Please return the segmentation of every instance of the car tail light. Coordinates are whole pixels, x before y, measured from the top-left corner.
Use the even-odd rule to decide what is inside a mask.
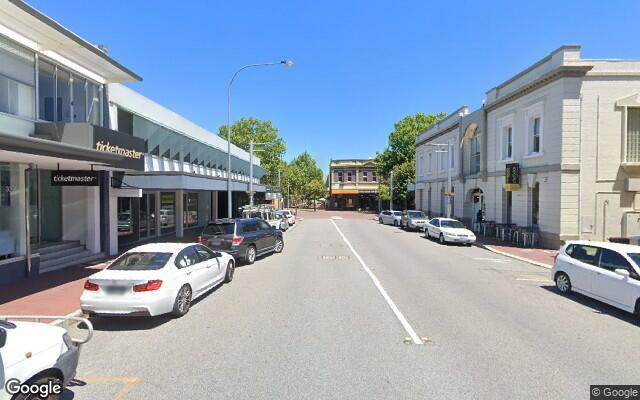
[[[146,283],[133,286],[133,291],[136,292],[142,292],[158,290],[162,285],[162,280],[151,280]]]
[[[90,291],[98,291],[99,287],[98,285],[87,280],[84,285],[84,289]]]
[[[236,246],[241,244],[243,242],[244,238],[243,236],[234,236],[232,240],[232,245]]]
[[[200,244],[206,244],[206,240],[201,236],[199,236],[196,238],[196,242]]]

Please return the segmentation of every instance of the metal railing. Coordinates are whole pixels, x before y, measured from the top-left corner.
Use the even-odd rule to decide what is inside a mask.
[[[51,321],[60,326],[65,321],[67,325],[66,331],[70,331],[68,327],[70,321],[84,324],[86,327],[87,334],[85,338],[77,339],[79,338],[70,337],[75,345],[79,346],[88,342],[92,339],[94,331],[92,323],[87,319],[82,317],[66,316],[50,316],[28,315],[0,315],[0,320],[17,321],[26,321],[30,322],[43,323],[43,321]]]

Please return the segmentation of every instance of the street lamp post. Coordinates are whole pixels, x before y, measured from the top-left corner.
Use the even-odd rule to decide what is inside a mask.
[[[231,90],[233,82],[237,75],[242,71],[249,68],[256,67],[283,65],[290,68],[293,64],[293,62],[289,60],[284,60],[279,62],[272,62],[246,65],[238,69],[233,75],[228,84],[228,98],[227,133],[227,140],[228,144],[227,149],[228,153],[227,172],[227,189],[228,211],[228,218],[232,218],[232,201],[231,178]],[[250,169],[252,169],[252,159]]]
[[[445,195],[447,196],[447,201],[446,214],[447,218],[451,218],[451,212],[452,214],[451,205],[451,189],[452,185],[451,180],[452,180],[451,173],[451,157],[452,155],[450,151],[450,144],[446,143],[428,143],[427,146],[440,147],[445,147],[446,150],[436,150],[436,153],[447,153],[447,165],[446,167],[448,172],[447,179],[447,190]]]
[[[394,171],[391,171],[390,174],[390,206],[389,208],[392,212],[393,210],[393,199],[394,181]]]

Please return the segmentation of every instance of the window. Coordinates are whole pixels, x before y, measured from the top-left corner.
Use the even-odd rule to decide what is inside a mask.
[[[575,245],[571,247],[571,252],[567,248],[567,253],[573,258],[582,262],[592,265],[597,266],[599,257],[599,248],[591,246],[579,245]]]
[[[73,78],[72,91],[73,89],[73,111],[74,115],[73,122],[86,122],[87,112],[86,104],[87,100],[86,91],[86,80],[78,76],[74,75]]]
[[[419,159],[418,168],[418,172],[419,176],[421,176],[423,175],[424,165],[424,159],[423,155],[420,155]]]
[[[436,152],[439,156],[440,171],[444,171],[445,170],[446,162],[446,157],[445,152]]]
[[[266,222],[261,220],[260,222],[259,220],[259,229],[262,230],[270,230],[271,228],[271,226]]]
[[[367,171],[363,171],[362,178],[363,182],[368,182],[368,173]]]
[[[180,269],[191,266],[197,264],[200,260],[197,255],[192,245],[191,246],[181,251],[176,257],[175,262],[176,267]]]
[[[640,108],[627,108],[627,126],[626,149],[626,162],[640,162]]]
[[[337,174],[337,181],[339,182],[343,182],[343,173],[342,171],[338,171]]]
[[[377,182],[377,178],[376,171],[372,171],[372,182]]]
[[[214,252],[206,247],[201,245],[197,245],[196,247],[195,245],[195,250],[198,256],[201,261],[205,261],[214,258],[215,256]]]
[[[171,253],[159,252],[132,252],[130,253],[126,253],[111,264],[107,269],[112,270],[140,271],[157,270],[163,268],[172,255]]]
[[[57,109],[56,105],[54,104],[55,88],[55,66],[44,61],[40,60],[38,63],[39,73],[38,85],[39,91],[38,97],[39,105],[39,119],[52,122],[56,120],[55,117]]]
[[[242,227],[242,233],[248,233],[257,231],[259,228],[259,223],[256,221],[246,222]]]
[[[427,170],[428,174],[431,174],[432,172],[432,155],[431,151],[428,155],[428,165]]]
[[[11,207],[11,193],[12,189],[11,184],[11,177],[10,175],[11,171],[9,165],[0,165],[0,206],[5,207]]]
[[[600,249],[601,256],[600,257],[599,267],[612,272],[616,269],[622,269],[632,271],[631,267],[627,260],[621,255],[618,252],[607,249]]]
[[[133,135],[133,127],[134,123],[133,114],[120,108],[117,109],[118,125],[118,131],[124,133],[131,135]]]
[[[470,138],[470,173],[473,174],[480,172],[480,140],[477,132]]]
[[[513,158],[513,131],[512,126],[506,126],[502,128],[502,160],[509,160]]]
[[[452,141],[450,144],[449,142],[447,157],[449,157],[450,163],[450,169],[454,169],[455,165],[455,159],[454,144]]]
[[[539,116],[535,116],[537,117],[532,118],[530,123],[531,135],[532,138],[531,151],[530,153],[534,154],[536,153],[540,153],[541,127],[541,120]]]
[[[538,225],[539,221],[539,198],[540,184],[538,183],[537,182],[532,190],[532,194],[531,217],[531,224],[534,225]]]
[[[352,173],[353,172],[349,171],[347,173],[347,182],[352,182]]]
[[[8,113],[31,119],[35,118],[35,59],[33,53],[0,37],[0,112]]]
[[[194,226],[198,224],[198,193],[195,192],[183,193],[183,223],[185,227],[189,227]]]
[[[71,122],[72,118],[71,113],[71,75],[66,71],[59,68],[58,67],[56,75],[56,84],[57,110],[56,109],[57,117],[56,121],[65,122]]]

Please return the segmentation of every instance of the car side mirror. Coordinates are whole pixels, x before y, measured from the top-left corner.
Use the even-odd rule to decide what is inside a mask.
[[[0,329],[0,348],[2,348],[5,346],[7,337],[7,333],[5,329],[1,328]]]
[[[222,253],[220,252],[214,252],[213,255],[214,258],[218,258],[222,257]]]
[[[622,269],[618,268],[620,269],[615,269],[614,272],[619,275],[624,276],[622,277],[628,278],[630,275],[629,271],[625,269]]]

